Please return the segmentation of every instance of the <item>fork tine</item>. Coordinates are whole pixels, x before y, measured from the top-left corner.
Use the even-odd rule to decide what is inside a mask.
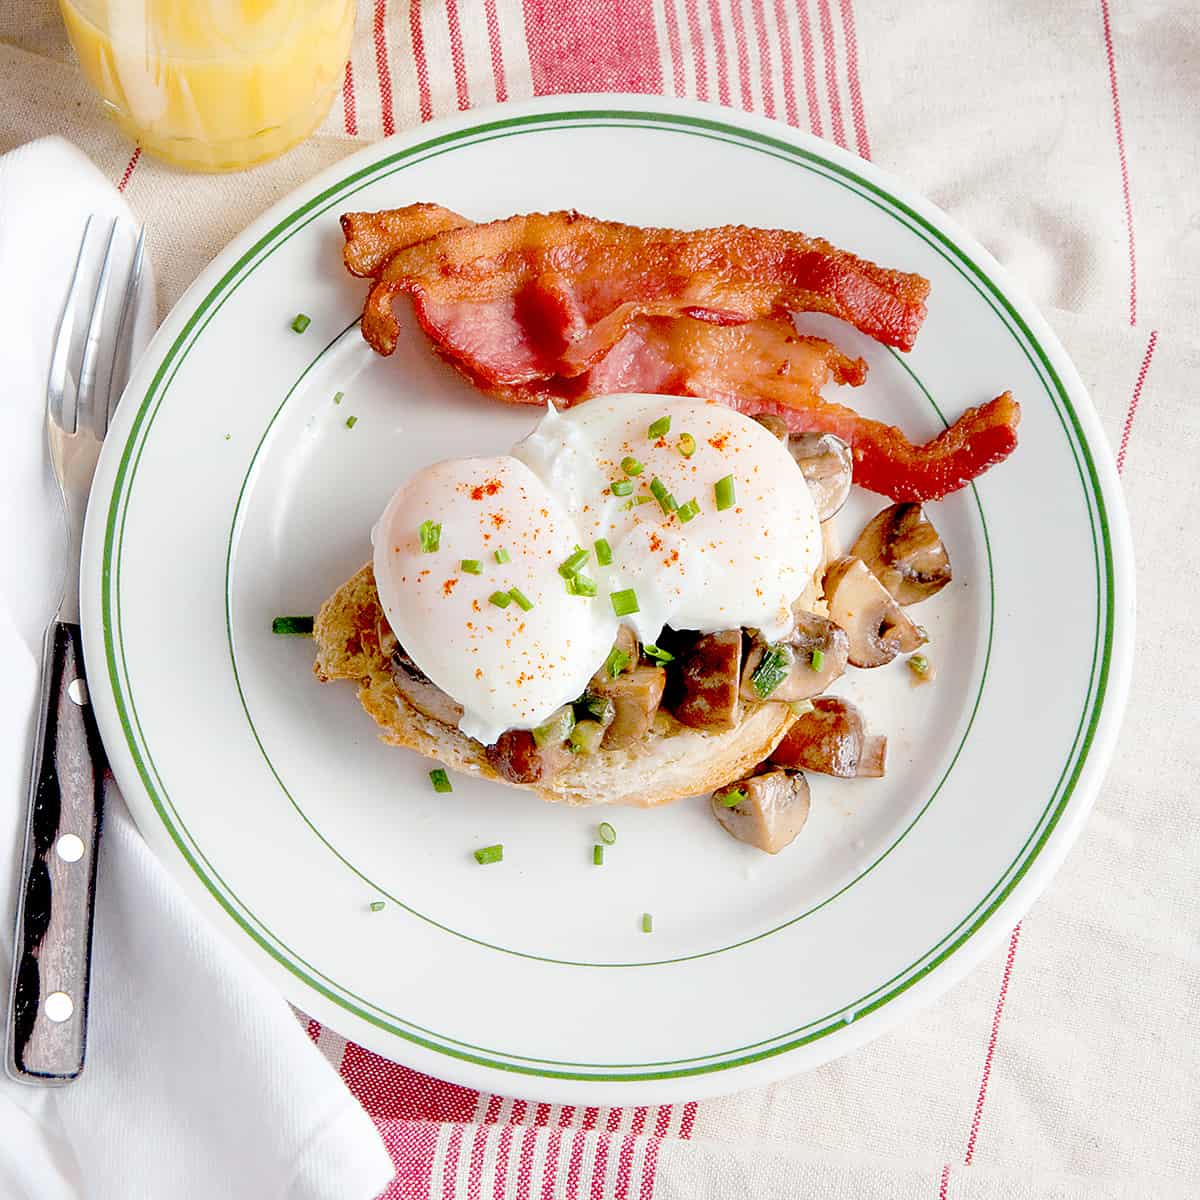
[[[73,341],[79,291],[82,285],[81,270],[93,218],[90,214],[85,224],[68,291],[56,335],[47,382],[47,409],[49,420],[70,433],[74,433],[77,425],[77,404],[72,410],[70,423],[66,420],[65,395],[69,360]]]
[[[105,311],[112,270],[113,249],[120,218],[114,218],[110,228],[93,301],[80,366],[77,402],[76,427],[82,420],[99,436],[103,436],[104,420],[95,403],[95,387],[99,353],[102,337]]]
[[[144,225],[140,229],[126,283],[109,372],[106,401],[103,409],[105,426],[100,432],[102,436],[111,420],[127,380],[129,361],[129,353],[136,313],[137,300],[139,295],[146,242],[146,229]]]

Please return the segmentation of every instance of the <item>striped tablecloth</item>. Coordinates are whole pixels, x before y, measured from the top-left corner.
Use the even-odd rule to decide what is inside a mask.
[[[1049,892],[988,962],[931,1009],[849,1058],[783,1084],[716,1101],[643,1109],[566,1108],[477,1093],[385,1061],[310,1021],[307,1031],[378,1125],[398,1171],[384,1197],[621,1197],[696,1200],[708,1197],[1150,1198],[1195,1195],[1200,1172],[1196,1015],[1200,1007],[1200,826],[1193,797],[1200,774],[1200,653],[1196,652],[1195,580],[1199,578],[1200,408],[1193,399],[1200,264],[1200,24],[1193,0],[908,0],[392,0],[363,0],[341,95],[317,136],[279,161],[239,176],[186,178],[143,158],[102,121],[73,64],[50,0],[9,0],[0,16],[0,151],[48,131],[66,134],[111,175],[154,231],[164,310],[218,248],[268,204],[355,146],[448,113],[553,92],[626,91],[698,98],[775,117],[896,170],[965,225],[1026,285],[1065,341],[1092,392],[1122,468],[1139,554],[1140,651],[1123,745],[1088,830]]]

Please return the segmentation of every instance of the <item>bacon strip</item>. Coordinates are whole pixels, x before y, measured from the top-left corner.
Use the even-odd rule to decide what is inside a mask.
[[[896,500],[936,500],[960,488],[1009,454],[1015,446],[1020,409],[1008,392],[964,415],[930,443],[914,446],[899,429],[822,399],[820,390],[829,381],[857,386],[865,380],[866,362],[850,358],[825,339],[800,335],[786,312],[804,310],[833,313],[882,341],[909,348],[924,316],[928,283],[919,277],[886,270],[803,235],[734,227],[690,233],[629,227],[567,213],[520,217],[478,226],[439,205],[413,205],[401,210],[343,215],[346,266],[354,273],[376,279],[364,313],[363,334],[380,353],[392,353],[399,329],[392,307],[396,294],[410,293],[417,320],[438,352],[488,394],[509,403],[570,405],[596,395],[627,391],[696,396],[716,400],[750,414],[777,412],[793,430],[833,432],[853,447],[855,483]]]
[[[929,283],[920,276],[882,268],[818,239],[792,232],[732,226],[687,232],[602,222],[570,211],[510,217],[506,220],[452,228],[399,247],[379,273],[362,318],[364,337],[383,355],[394,351],[399,326],[391,306],[396,295],[410,293],[431,327],[437,328],[475,375],[509,387],[553,374],[571,377],[594,365],[621,337],[636,316],[679,315],[726,324],[797,311],[820,311],[843,319],[885,344],[910,349],[924,318]],[[482,344],[493,357],[478,357],[468,337],[476,319],[492,327],[512,321],[512,354],[500,357],[491,339]],[[406,209],[390,214],[408,239]]]

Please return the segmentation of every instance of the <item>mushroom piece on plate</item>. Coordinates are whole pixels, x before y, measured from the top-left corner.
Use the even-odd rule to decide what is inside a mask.
[[[831,563],[825,574],[824,587],[831,620],[845,630],[849,640],[849,662],[855,666],[870,668],[890,663],[900,652],[909,653],[918,649],[928,639],[905,614],[899,604],[859,558],[847,557]]]
[[[851,556],[860,558],[899,604],[908,605],[929,598],[948,584],[952,577],[949,555],[937,531],[919,503],[903,502],[884,509],[869,522],[850,551]]]
[[[745,778],[714,793],[711,802],[713,812],[720,824],[735,838],[773,855],[791,843],[806,823],[811,803],[809,786],[803,774],[799,772],[777,769]]]
[[[806,769],[843,778],[865,777],[878,778],[884,775],[887,737],[868,735],[862,714],[856,706],[841,697],[825,696],[812,701],[812,711],[800,715],[771,755],[771,764],[791,769]]]

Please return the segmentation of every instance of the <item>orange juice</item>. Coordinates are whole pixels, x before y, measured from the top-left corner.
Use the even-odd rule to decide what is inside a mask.
[[[203,171],[237,170],[273,157],[307,137],[322,120],[340,86],[353,28],[355,0],[59,0],[67,31],[88,79],[121,129],[148,152],[176,165]]]

